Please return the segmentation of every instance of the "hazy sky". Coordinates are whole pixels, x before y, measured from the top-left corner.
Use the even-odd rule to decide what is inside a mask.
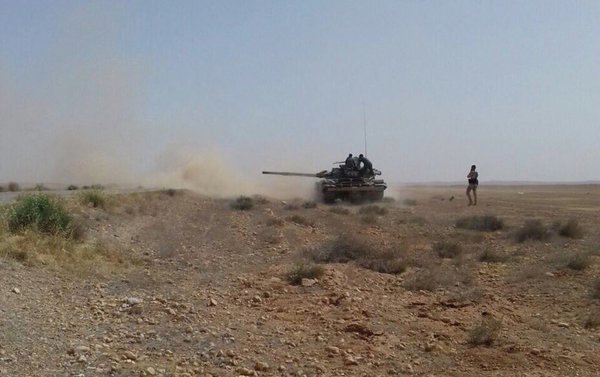
[[[571,181],[600,179],[600,1],[136,1],[0,1],[0,182],[12,179],[38,181],[78,177],[82,168],[105,179],[119,167],[121,171],[110,180],[163,168],[194,155],[209,166],[215,160],[255,180],[262,169],[300,169],[311,172],[327,169],[350,153],[363,153],[363,103],[366,110],[369,157],[391,182],[461,181],[472,163],[478,164],[482,184],[487,180]]]

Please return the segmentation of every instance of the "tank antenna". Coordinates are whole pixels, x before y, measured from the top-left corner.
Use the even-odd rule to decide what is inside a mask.
[[[366,114],[366,110],[364,102],[363,103],[363,121],[364,139],[364,151],[365,156],[368,156],[367,151],[367,125]]]

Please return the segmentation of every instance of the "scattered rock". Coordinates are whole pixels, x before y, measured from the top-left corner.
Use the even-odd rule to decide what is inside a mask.
[[[148,367],[146,370],[147,373],[152,376],[156,375],[156,370],[152,367]]]
[[[260,362],[260,361],[256,363],[254,369],[257,371],[261,371],[265,372],[269,370],[269,365],[265,362]]]
[[[318,281],[317,279],[313,279],[303,278],[301,281],[301,285],[304,287],[310,287],[318,283]]]
[[[16,294],[20,294],[21,293],[19,288],[15,287],[12,289],[12,292]]]
[[[134,297],[131,297],[127,298],[127,304],[132,305],[132,306],[135,305],[141,304],[143,301],[141,299]]]
[[[215,299],[211,298],[210,297],[208,304],[209,307],[212,307],[217,306],[217,301]]]

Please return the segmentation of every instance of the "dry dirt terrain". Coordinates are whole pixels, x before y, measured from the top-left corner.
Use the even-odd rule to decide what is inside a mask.
[[[106,208],[94,208],[77,203],[77,197],[63,199],[86,233],[82,238],[67,241],[29,231],[11,235],[3,222],[0,232],[0,376],[532,376],[598,376],[600,365],[600,287],[596,282],[600,268],[600,186],[562,186],[480,187],[478,207],[467,207],[463,187],[408,187],[392,192],[402,199],[382,203],[377,207],[329,205],[255,198],[253,208],[246,210],[230,208],[231,200],[213,199],[182,190],[108,195]],[[456,227],[458,219],[495,215],[505,226],[492,232]],[[530,219],[540,219],[545,231],[541,240],[517,241],[516,235]],[[315,271],[315,279],[309,277],[291,284],[289,272],[302,266]],[[577,232],[558,233],[570,219],[578,220]],[[326,254],[343,263],[326,262]]]

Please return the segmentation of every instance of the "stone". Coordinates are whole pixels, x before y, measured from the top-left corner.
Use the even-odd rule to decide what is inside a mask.
[[[156,370],[152,367],[148,367],[146,370],[146,371],[148,374],[153,376],[156,375]]]
[[[12,292],[16,294],[20,294],[21,293],[19,288],[15,287],[12,289]]]
[[[338,347],[332,346],[326,346],[325,348],[326,352],[333,354],[338,354],[340,353],[340,349]]]
[[[310,287],[318,283],[318,280],[316,279],[311,279],[303,278],[301,281],[301,285],[304,287]]]
[[[141,304],[143,301],[141,299],[134,297],[130,297],[128,298],[127,299],[127,304],[134,306],[135,305]]]
[[[133,352],[128,350],[123,353],[124,358],[130,360],[134,361],[138,359],[138,356],[134,353]]]
[[[256,362],[254,369],[257,371],[260,371],[265,372],[269,370],[269,365],[265,362],[264,362],[258,361],[260,362]]]
[[[236,371],[237,373],[243,376],[251,376],[255,375],[255,372],[247,368],[243,367],[240,367],[236,369]]]
[[[215,299],[211,298],[210,300],[209,298],[208,306],[212,307],[217,306],[217,301]]]

